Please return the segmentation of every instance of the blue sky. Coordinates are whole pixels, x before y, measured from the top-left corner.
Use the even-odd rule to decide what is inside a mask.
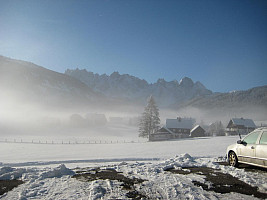
[[[55,71],[63,72],[68,68],[84,68],[95,73],[109,74],[116,70],[122,74],[127,73],[146,80],[151,83],[156,82],[158,78],[163,78],[168,81],[179,80],[185,76],[201,82],[209,89],[213,91],[224,92],[235,90],[243,90],[267,84],[267,1],[241,0],[222,1],[210,0],[93,0],[0,0],[0,54],[9,57],[29,61]]]

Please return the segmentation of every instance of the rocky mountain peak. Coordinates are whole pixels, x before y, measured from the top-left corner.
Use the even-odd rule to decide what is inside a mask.
[[[194,85],[194,83],[191,78],[185,77],[181,79],[179,83],[180,86],[183,87],[188,88],[192,88]]]
[[[110,78],[114,79],[118,79],[121,75],[120,76],[119,72],[115,71],[117,72],[113,72],[110,76]]]
[[[206,88],[201,82],[197,81],[195,84],[195,86],[201,89],[206,89]]]
[[[164,84],[162,85],[166,84],[166,81],[164,79],[161,78],[157,80],[156,84]]]

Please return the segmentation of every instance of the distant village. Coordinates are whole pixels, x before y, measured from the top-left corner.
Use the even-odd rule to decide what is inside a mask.
[[[149,136],[149,141],[155,141],[175,139],[185,138],[213,136],[225,136],[242,134],[243,135],[249,133],[257,128],[253,120],[252,119],[236,118],[229,119],[229,122],[225,129],[225,127],[221,121],[217,121],[208,125],[200,124],[196,124],[196,120],[192,118],[186,118],[178,117],[175,119],[166,119],[166,124],[162,127],[155,133]]]
[[[240,118],[230,118],[228,124],[224,125],[221,121],[217,121],[206,126],[204,123],[197,124],[195,118],[182,117],[178,117],[174,119],[166,119],[166,123],[158,129],[158,131],[148,136],[149,141],[160,141],[176,139],[189,138],[199,137],[218,136],[243,135],[247,134],[256,129],[257,127],[252,119]],[[70,116],[70,121],[72,125],[77,127],[90,126],[105,126],[109,124],[125,125],[130,126],[138,126],[140,121],[139,117],[112,117],[107,118],[104,114],[95,113],[85,114],[85,118],[78,114],[74,114]],[[261,126],[267,126],[262,124],[261,124]]]

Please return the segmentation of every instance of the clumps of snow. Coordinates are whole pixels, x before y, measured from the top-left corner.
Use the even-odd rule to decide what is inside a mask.
[[[92,184],[93,186],[90,191],[90,194],[91,198],[96,199],[100,199],[105,195],[107,191],[102,185],[98,184],[97,185],[98,181],[94,181]]]
[[[53,169],[53,170],[42,173],[41,176],[42,179],[49,178],[55,178],[53,177],[59,178],[65,175],[74,175],[75,173],[75,172],[66,167],[64,164],[61,164],[61,165]]]
[[[119,166],[126,165],[127,165],[127,162],[124,161],[118,164]]]
[[[22,168],[2,167],[0,170],[0,180],[10,180],[19,179],[26,180],[35,179],[40,178],[38,179],[55,178],[53,177],[59,178],[65,175],[73,175],[76,173],[75,172],[66,167],[64,164],[61,165],[51,170],[45,169],[44,169],[42,173],[41,171],[33,168],[28,169]]]
[[[7,173],[9,173],[15,170],[13,169],[15,168],[8,167],[4,167],[0,169],[0,175]]]
[[[164,172],[165,171],[169,169],[185,167],[195,166],[196,165],[196,161],[195,163],[194,158],[189,155],[190,154],[184,153],[186,154],[176,155],[176,157],[172,158],[167,160],[162,163],[161,163],[163,167]]]
[[[21,178],[23,174],[27,172],[27,170],[23,168],[18,168],[18,169],[10,167],[2,167],[0,170],[0,180],[12,180]]]

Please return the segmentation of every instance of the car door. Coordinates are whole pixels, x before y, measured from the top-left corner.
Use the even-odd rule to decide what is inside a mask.
[[[256,147],[256,153],[257,161],[256,159],[257,164],[264,166],[267,166],[267,131],[263,131],[263,132],[260,138],[259,143]]]
[[[255,156],[256,158],[256,147],[258,142],[258,138],[261,132],[262,131],[255,131],[251,133],[243,139],[241,144],[239,144],[237,148],[238,156],[238,160],[242,162],[251,163],[256,163]]]

